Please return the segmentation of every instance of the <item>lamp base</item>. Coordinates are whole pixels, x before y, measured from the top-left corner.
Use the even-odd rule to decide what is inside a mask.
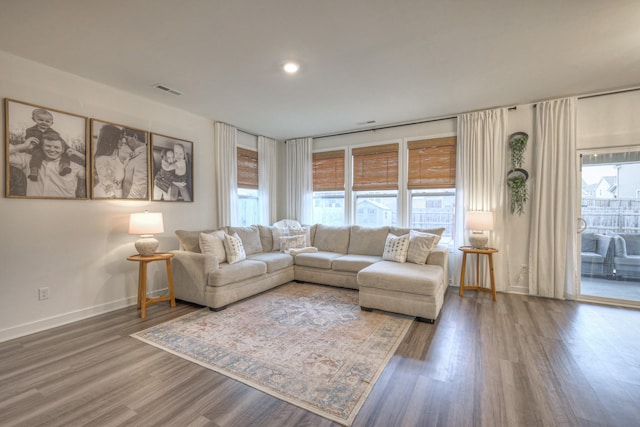
[[[158,248],[159,244],[158,240],[151,235],[142,235],[140,239],[135,242],[135,247],[138,252],[141,256],[153,256]]]
[[[472,232],[469,236],[469,241],[472,247],[476,249],[483,249],[487,247],[488,240],[488,236],[481,232]]]

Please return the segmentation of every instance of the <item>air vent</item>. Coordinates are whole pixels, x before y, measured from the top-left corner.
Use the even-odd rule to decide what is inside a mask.
[[[182,95],[182,93],[181,92],[174,89],[168,87],[160,83],[157,83],[152,86],[163,91],[176,95]]]

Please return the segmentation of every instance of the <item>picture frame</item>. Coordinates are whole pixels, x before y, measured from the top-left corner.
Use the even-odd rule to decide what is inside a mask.
[[[151,201],[186,202],[193,202],[194,198],[193,165],[193,142],[151,132],[151,149],[152,155],[151,170],[152,182]]]
[[[149,152],[150,140],[148,131],[102,120],[92,118],[90,128],[91,150],[91,199],[149,200]]]
[[[10,198],[62,199],[86,200],[89,179],[88,170],[87,142],[88,118],[56,109],[13,99],[5,98],[5,197]]]

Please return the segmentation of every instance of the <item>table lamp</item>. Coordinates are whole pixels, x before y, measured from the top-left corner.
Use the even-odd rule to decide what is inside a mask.
[[[493,213],[489,211],[468,211],[465,217],[465,228],[472,231],[469,236],[469,241],[472,247],[478,249],[487,248],[488,236],[484,234],[484,231],[488,231],[493,230],[494,226],[493,219]]]
[[[164,232],[162,213],[150,213],[146,211],[143,213],[134,213],[130,215],[129,230],[128,234],[135,234],[140,235],[140,239],[135,242],[135,246],[138,252],[142,256],[153,256],[160,243],[153,236],[153,234],[162,233]]]

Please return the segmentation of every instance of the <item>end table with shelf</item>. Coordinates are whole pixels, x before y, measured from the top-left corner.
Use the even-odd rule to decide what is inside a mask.
[[[498,249],[492,248],[474,248],[470,246],[463,246],[458,249],[463,252],[460,281],[459,295],[462,297],[464,293],[464,290],[473,290],[487,292],[491,292],[493,301],[496,301],[496,293],[494,272],[492,255],[498,252]],[[465,285],[466,262],[467,254],[476,254],[476,281],[475,285]],[[480,255],[486,255],[488,259],[489,270],[490,274],[490,289],[480,285]]]
[[[146,308],[154,303],[164,301],[170,301],[171,307],[175,307],[176,306],[171,265],[171,260],[175,255],[169,252],[158,252],[151,256],[142,256],[138,254],[127,257],[127,260],[134,261],[139,263],[139,269],[138,292],[137,307],[141,309],[141,317],[146,318]],[[166,266],[168,282],[169,293],[170,294],[154,298],[147,298],[147,264],[156,261],[164,261],[166,262]]]

